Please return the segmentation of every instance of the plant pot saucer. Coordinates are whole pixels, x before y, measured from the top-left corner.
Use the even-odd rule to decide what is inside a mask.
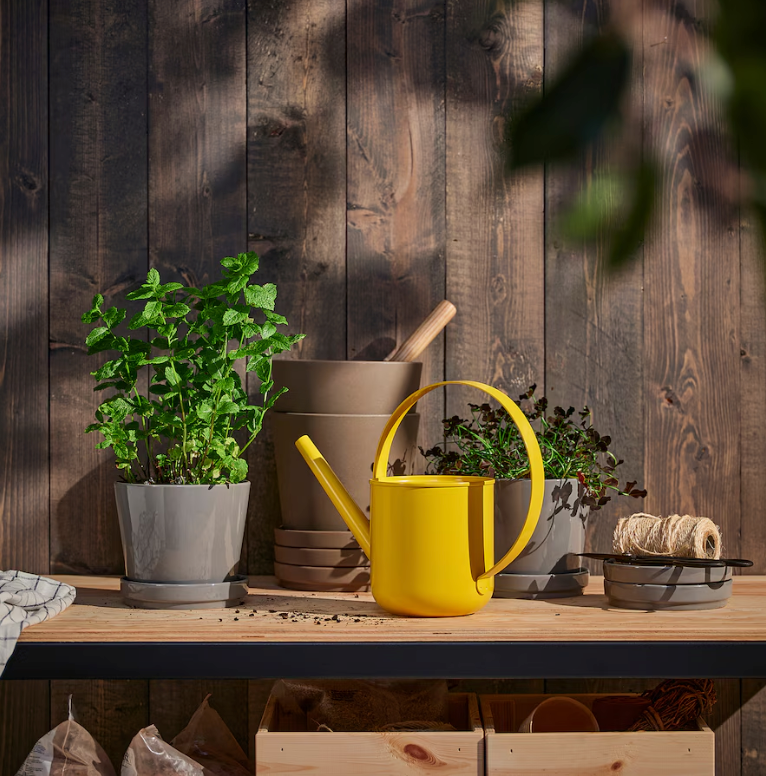
[[[672,566],[652,566],[619,562],[608,560],[603,563],[604,578],[612,582],[632,584],[669,585],[691,585],[720,583],[732,579],[732,567],[719,567],[703,568]]]
[[[359,546],[350,531],[345,530],[333,531],[309,530],[275,528],[275,544],[285,547],[327,549],[359,549]]]
[[[211,609],[231,607],[241,605],[248,591],[247,576],[238,575],[225,582],[213,583],[181,582],[177,583],[163,582],[146,582],[133,580],[126,577],[121,578],[120,587],[123,600],[129,607],[148,609]]]
[[[551,574],[530,574],[500,573],[495,578],[495,586],[494,597],[505,598],[517,598],[534,600],[570,597],[581,595],[589,580],[589,571],[585,568],[580,568],[575,570]]]
[[[274,567],[278,584],[283,587],[301,590],[313,590],[323,592],[356,592],[369,590],[370,580],[370,567],[347,567],[343,568],[316,566],[308,566],[294,565],[275,562]]]
[[[365,567],[370,565],[369,560],[360,548],[337,549],[325,548],[312,548],[284,547],[280,545],[275,545],[275,560],[279,563],[301,566],[313,566],[342,568],[353,567]]]
[[[701,610],[721,608],[726,605],[732,591],[732,579],[723,582],[704,584],[683,584],[677,585],[617,583],[605,579],[604,586],[609,605],[616,608],[635,609],[646,611],[673,610]]]

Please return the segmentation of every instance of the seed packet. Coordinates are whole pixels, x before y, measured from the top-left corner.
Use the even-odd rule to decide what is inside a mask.
[[[212,776],[250,776],[255,770],[235,738],[221,717],[209,704],[209,694],[196,711],[185,728],[172,741],[173,746],[186,755],[192,757],[204,767],[204,774]]]
[[[207,776],[207,773],[200,764],[181,753],[170,744],[165,742],[153,724],[140,730],[131,742],[125,754],[121,769],[121,776]]]
[[[114,768],[102,748],[88,732],[77,722],[71,696],[70,695],[67,719],[45,735],[37,742],[15,776],[115,776]]]

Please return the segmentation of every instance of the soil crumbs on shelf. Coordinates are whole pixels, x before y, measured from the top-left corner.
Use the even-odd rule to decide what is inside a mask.
[[[385,622],[385,618],[368,615],[360,613],[350,614],[337,614],[330,615],[290,611],[266,610],[268,611],[254,609],[249,616],[252,617],[260,615],[265,617],[273,616],[292,623],[313,621],[314,625],[326,627],[328,624],[339,623],[356,623],[379,624]]]

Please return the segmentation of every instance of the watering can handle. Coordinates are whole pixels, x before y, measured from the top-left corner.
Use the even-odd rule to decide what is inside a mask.
[[[537,525],[543,504],[545,476],[541,451],[534,431],[524,414],[517,404],[501,391],[491,386],[475,381],[454,380],[436,383],[418,390],[402,402],[389,419],[381,435],[376,454],[373,470],[373,480],[387,480],[387,467],[394,436],[406,413],[424,396],[438,387],[450,385],[461,385],[475,388],[484,392],[497,401],[508,413],[520,432],[527,452],[530,464],[531,492],[529,507],[525,521],[519,536],[501,560],[479,576],[479,580],[489,579],[498,573],[520,554],[529,541]]]

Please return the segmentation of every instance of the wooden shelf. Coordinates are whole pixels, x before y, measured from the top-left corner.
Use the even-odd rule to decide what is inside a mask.
[[[549,601],[492,600],[484,610],[467,618],[417,619],[393,616],[380,609],[369,594],[319,594],[283,590],[269,577],[252,577],[250,594],[239,610],[151,611],[126,608],[120,600],[117,577],[58,577],[78,587],[77,602],[62,615],[25,631],[3,678],[149,678],[321,676],[555,677],[766,676],[766,577],[736,577],[732,599],[723,610],[655,613],[608,609],[601,579],[594,578],[582,597]]]

